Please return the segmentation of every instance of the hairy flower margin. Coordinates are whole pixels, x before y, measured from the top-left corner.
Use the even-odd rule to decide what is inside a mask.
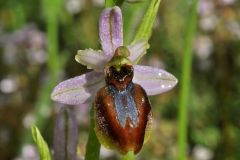
[[[104,77],[104,68],[112,58],[115,52],[118,47],[123,46],[123,32],[122,15],[120,7],[114,6],[116,7],[108,8],[104,9],[100,17],[99,28],[99,34],[102,50],[98,50],[98,51],[90,49],[83,50],[79,50],[75,57],[76,61],[82,64],[87,66],[88,69],[92,69],[94,70],[87,73],[64,81],[58,84],[54,89],[50,97],[55,101],[65,104],[72,105],[78,105],[93,102],[96,94],[99,89],[106,85]],[[176,78],[171,74],[161,69],[148,66],[142,66],[136,64],[143,55],[146,54],[146,51],[149,47],[147,40],[140,40],[127,46],[126,46],[130,53],[128,59],[132,62],[134,69],[134,73],[133,82],[140,85],[144,88],[148,96],[160,94],[167,91],[172,89],[178,82]]]

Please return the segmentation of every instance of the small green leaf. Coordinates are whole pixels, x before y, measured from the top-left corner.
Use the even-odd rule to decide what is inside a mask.
[[[131,43],[136,34],[137,30],[140,25],[142,21],[142,18],[139,18],[139,16],[143,16],[149,5],[149,1],[145,1],[147,0],[136,3],[130,3],[127,1],[125,1],[129,3],[126,3],[125,3],[122,8],[123,14],[124,26],[123,24],[124,30],[123,28],[124,40],[124,44],[127,45]]]
[[[32,135],[33,139],[37,146],[40,157],[41,160],[51,160],[51,157],[47,143],[45,142],[40,132],[36,126],[34,126],[36,125],[32,126]]]
[[[54,16],[58,17],[58,14],[61,10],[62,5],[63,7],[63,1],[61,0],[42,0],[42,5],[44,6],[42,6],[44,10],[44,15],[45,13],[48,19],[49,17],[50,16]]]
[[[151,0],[151,1],[147,10],[143,18],[142,22],[139,27],[135,37],[133,41],[133,43],[140,40],[145,39],[145,40],[149,40],[150,37],[152,32],[152,27],[154,23],[157,13],[161,0]]]

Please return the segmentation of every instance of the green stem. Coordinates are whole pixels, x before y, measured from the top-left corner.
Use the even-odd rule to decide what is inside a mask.
[[[185,44],[185,49],[183,57],[182,73],[180,89],[180,97],[178,119],[179,124],[178,133],[178,160],[186,160],[187,158],[187,141],[188,111],[188,104],[190,85],[191,70],[192,62],[192,46],[193,40],[196,30],[197,18],[197,14],[196,10],[197,6],[197,0],[194,0],[189,17],[189,22],[186,24],[189,24],[187,28]]]
[[[94,108],[94,107],[93,105],[90,112],[90,128],[89,133],[88,140],[86,148],[86,151],[85,160],[97,160],[99,159],[100,147],[101,146],[96,136],[94,128],[95,126]]]
[[[57,56],[58,50],[58,21],[56,16],[52,15],[47,18],[47,29],[48,45],[48,66],[50,74],[53,78],[53,79],[57,79],[56,76],[58,75],[59,61],[58,54]]]
[[[40,95],[38,100],[36,104],[35,112],[36,118],[36,123],[40,129],[40,131],[45,124],[45,120],[44,111],[51,103],[50,96],[50,94],[53,88],[56,84],[60,70],[59,60],[58,51],[58,14],[59,8],[58,10],[59,5],[56,4],[60,2],[60,0],[55,0],[50,3],[54,3],[50,5],[46,0],[43,0],[43,6],[46,10],[46,21],[47,31],[48,51],[48,67],[49,81],[46,85],[46,87],[42,87],[40,91]]]
[[[46,124],[46,118],[45,114],[46,110],[50,105],[52,101],[50,99],[50,95],[54,86],[55,86],[58,78],[58,74],[61,70],[61,66],[59,65],[58,46],[58,13],[60,10],[60,5],[56,4],[61,2],[61,0],[57,0],[51,1],[52,5],[49,5],[47,0],[43,0],[43,7],[45,10],[47,14],[45,15],[46,21],[47,32],[48,50],[48,67],[49,81],[44,86],[40,87],[38,99],[35,105],[34,112],[34,114],[36,118],[35,124],[39,127],[40,131]],[[23,144],[29,143],[31,140],[31,133],[29,130],[25,130],[23,134],[22,143]]]
[[[123,4],[124,0],[105,0],[105,7],[110,7],[117,6],[121,6]]]

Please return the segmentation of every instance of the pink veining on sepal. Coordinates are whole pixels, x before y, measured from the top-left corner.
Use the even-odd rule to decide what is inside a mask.
[[[141,85],[145,90],[148,95],[155,95],[160,94],[172,89],[176,85],[178,81],[175,76],[166,71],[161,69],[148,66],[134,65],[134,75],[133,82]]]
[[[114,7],[112,8],[108,8],[103,11],[100,17],[99,28],[99,35],[103,51],[108,57],[112,57],[116,48],[123,45],[123,37],[122,16],[121,9],[118,7]]]
[[[51,98],[55,101],[65,104],[72,105],[77,105],[85,103],[90,102],[94,99],[96,93],[101,87],[105,85],[103,73],[94,71],[92,71],[85,74],[69,79],[58,84],[54,89],[51,95]]]

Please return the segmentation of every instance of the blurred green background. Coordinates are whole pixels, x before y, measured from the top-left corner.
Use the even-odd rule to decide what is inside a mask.
[[[54,120],[60,104],[54,104],[50,99],[51,90],[58,82],[81,74],[87,71],[86,67],[80,65],[73,59],[78,49],[92,48],[99,49],[100,45],[98,37],[98,21],[99,15],[104,6],[103,0],[55,0],[51,1],[31,0],[9,0],[0,2],[0,160],[36,160],[38,156],[31,137],[30,130],[31,125],[35,123],[39,126],[44,137],[50,146],[52,146],[52,135]],[[240,160],[240,0],[199,0],[197,11],[197,29],[194,35],[193,48],[193,56],[191,72],[190,95],[188,101],[188,150],[189,160]],[[141,63],[166,69],[180,80],[182,71],[184,47],[188,23],[189,7],[192,1],[163,0],[160,5],[152,36],[149,42],[151,47]],[[153,133],[148,143],[145,144],[137,159],[142,160],[176,160],[177,151],[179,88],[179,84],[175,89],[162,95],[151,97],[154,120]],[[146,0],[141,3],[126,2],[122,5],[124,17],[124,33],[126,45],[130,42],[149,2]],[[80,157],[84,156],[89,124],[89,105],[75,106],[79,124],[79,142],[78,153]],[[101,159],[118,159],[120,155],[105,149],[101,149]]]

